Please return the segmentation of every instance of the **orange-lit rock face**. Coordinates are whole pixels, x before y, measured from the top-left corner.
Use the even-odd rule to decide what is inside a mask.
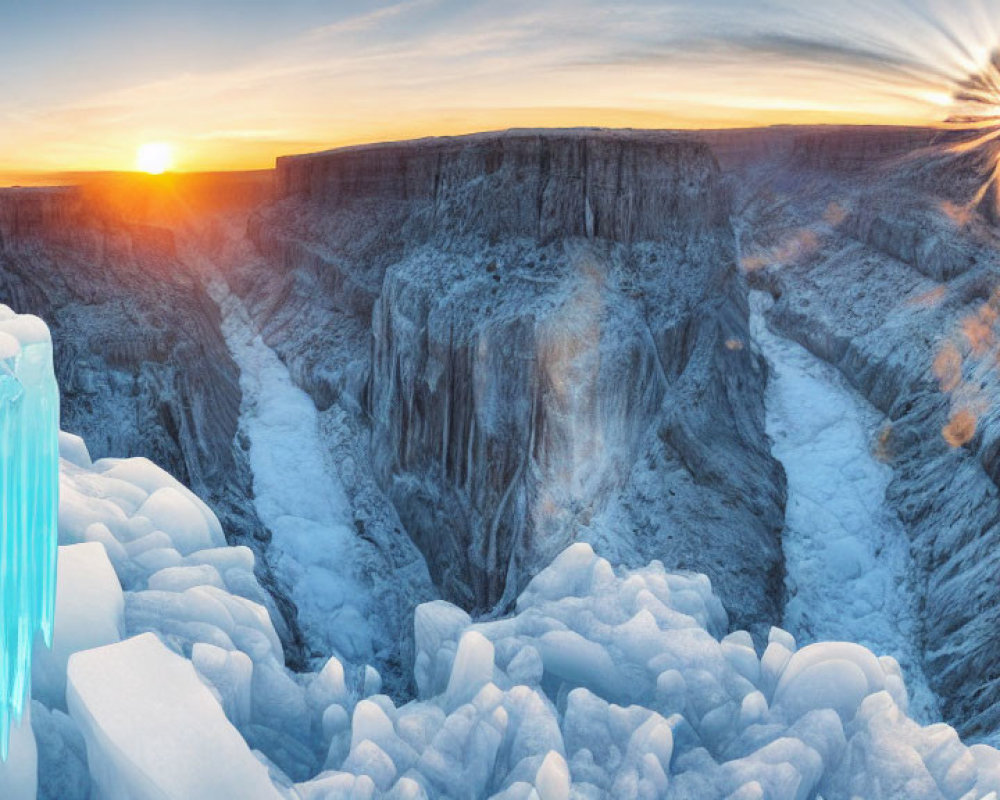
[[[977,314],[965,317],[961,323],[962,333],[975,357],[981,357],[994,346],[996,342],[993,328],[997,315],[995,310],[990,305],[983,305]]]
[[[969,409],[960,409],[953,414],[948,423],[942,430],[942,434],[946,442],[952,447],[960,447],[968,443],[975,434],[977,423],[976,417]]]
[[[925,292],[921,293],[907,301],[908,305],[925,308],[933,308],[939,306],[947,295],[947,288],[944,286],[940,286]]]
[[[984,372],[990,372],[998,368],[996,354],[997,338],[995,328],[998,317],[995,292],[990,300],[958,321],[956,334],[939,349],[932,364],[932,371],[937,379],[940,391],[951,396],[952,412],[947,423],[942,427],[942,436],[951,447],[959,447],[968,443],[974,436],[979,420],[988,410],[990,402],[980,386]],[[975,379],[965,379],[963,372],[981,376]]]
[[[795,263],[807,258],[816,252],[822,243],[820,233],[810,228],[804,227],[789,233],[773,246],[765,249],[749,253],[743,255],[740,263],[743,270],[748,273],[754,272],[773,265],[778,266]]]
[[[967,205],[961,205],[951,201],[945,200],[940,203],[940,210],[958,227],[963,227],[969,224],[973,215],[972,209]]]
[[[891,424],[887,422],[880,430],[873,445],[873,453],[878,460],[883,463],[890,463],[893,459],[892,437],[893,429]]]
[[[840,224],[846,219],[848,212],[846,208],[837,202],[831,202],[824,213],[823,218],[826,223],[832,226],[836,226]]]
[[[954,343],[946,342],[938,352],[933,363],[933,372],[939,383],[939,387],[942,392],[951,392],[959,386],[962,378],[962,357]]]

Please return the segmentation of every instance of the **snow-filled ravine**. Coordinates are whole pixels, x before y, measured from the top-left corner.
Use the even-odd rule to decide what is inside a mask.
[[[763,314],[772,300],[763,292],[751,293],[751,331],[769,364],[770,373],[766,399],[766,428],[773,442],[772,453],[786,468],[788,496],[782,542],[786,563],[787,606],[783,625],[802,642],[838,640],[859,642],[877,653],[894,656],[901,665],[910,694],[910,713],[926,723],[940,718],[936,700],[921,669],[915,639],[918,611],[906,584],[912,572],[908,538],[897,515],[886,503],[885,494],[892,468],[878,459],[877,440],[887,421],[834,368],[797,343],[771,331]]]
[[[333,652],[352,661],[372,659],[374,636],[367,589],[362,578],[366,560],[358,548],[363,546],[353,527],[349,504],[340,480],[321,439],[318,411],[309,396],[295,385],[286,366],[254,330],[242,301],[218,278],[208,288],[222,311],[222,331],[239,370],[242,399],[240,429],[248,441],[255,505],[260,519],[273,533],[267,556],[277,579],[297,607],[299,623],[310,649],[328,655]]]
[[[896,660],[849,642],[806,644],[775,627],[760,651],[747,631],[731,631],[728,616],[705,575],[669,573],[659,561],[637,569],[616,567],[583,543],[572,544],[528,583],[509,617],[475,623],[462,609],[441,600],[419,604],[413,616],[415,699],[405,702],[383,693],[378,673],[332,657],[311,673],[288,671],[249,548],[228,546],[216,514],[187,488],[144,458],[92,460],[81,438],[60,433],[59,553],[53,647],[35,647],[30,708],[13,730],[8,761],[0,761],[0,799],[80,800],[127,797],[131,800],[426,800],[461,797],[500,800],[590,800],[620,798],[680,800],[852,800],[996,800],[1000,787],[1000,751],[984,745],[965,746],[948,724],[921,727],[907,715],[907,692]],[[268,388],[252,402],[272,401],[287,411],[293,395]],[[262,407],[254,412],[277,427],[282,414]],[[263,372],[270,359],[247,340]],[[326,578],[339,586],[352,575],[332,572]],[[281,513],[264,505],[269,519],[281,521]]]

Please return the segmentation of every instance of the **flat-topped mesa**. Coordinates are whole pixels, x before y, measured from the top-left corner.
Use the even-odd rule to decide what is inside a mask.
[[[792,161],[795,165],[806,168],[853,172],[884,162],[905,157],[930,146],[944,134],[941,130],[932,128],[893,126],[840,126],[812,129],[795,137],[792,144]]]
[[[0,189],[0,251],[6,244],[27,239],[52,235],[61,229],[66,230],[82,221],[82,195],[76,187],[21,188]]]
[[[698,131],[697,136],[708,144],[725,171],[766,162],[781,162],[801,168],[839,172],[853,172],[906,156],[955,135],[941,129],[897,126],[795,126],[780,125],[764,128],[730,129]]]
[[[126,218],[99,194],[86,187],[76,186],[18,187],[0,189],[0,254],[31,251],[41,244],[70,248],[76,253],[100,262],[123,258],[139,260],[151,268],[165,268],[165,262],[176,260],[175,236],[168,228]]]
[[[534,237],[543,243],[562,237],[589,237],[624,242],[668,239],[679,233],[699,232],[725,223],[729,211],[718,178],[718,166],[708,146],[691,135],[662,131],[617,131],[599,129],[521,130],[359,146],[277,159],[277,196],[306,199],[335,210],[367,200],[425,206],[429,228],[455,233],[479,232],[491,236]]]
[[[577,129],[514,131],[356,147],[278,160],[275,203],[251,217],[247,230],[262,259],[227,276],[244,298],[256,324],[316,402],[363,409],[374,481],[388,498],[443,596],[477,613],[505,607],[541,567],[574,538],[586,538],[636,564],[655,556],[675,567],[707,571],[741,625],[755,625],[779,609],[781,589],[780,514],[785,482],[762,433],[765,368],[748,342],[746,297],[729,220],[729,190],[708,144],[692,133]],[[743,550],[732,558],[736,530]]]

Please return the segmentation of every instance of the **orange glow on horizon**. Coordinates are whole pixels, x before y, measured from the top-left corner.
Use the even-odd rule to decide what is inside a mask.
[[[243,136],[237,130],[218,136],[169,132],[172,144],[171,163],[163,169],[178,172],[244,171],[272,168],[278,157],[374,142],[415,139],[430,136],[449,136],[515,128],[554,128],[587,127],[659,129],[689,131],[768,127],[775,125],[929,125],[933,120],[818,111],[759,110],[745,114],[689,117],[674,112],[624,108],[527,108],[446,110],[434,115],[425,112],[389,119],[372,118],[354,127],[331,125],[329,130],[303,131],[301,136],[282,138],[256,138],[250,130]],[[135,141],[134,134],[122,134],[122,144],[106,142],[92,153],[84,152],[84,147],[56,161],[42,144],[34,158],[30,150],[19,154],[19,163],[5,163],[0,152],[0,186],[21,185],[49,185],[64,181],[71,173],[137,171],[152,172],[139,164],[138,155],[127,140]],[[191,120],[190,127],[195,129],[198,120]]]
[[[308,4],[329,7],[308,12],[273,3],[234,27],[197,6],[239,8],[238,0],[208,4],[182,3],[177,26],[137,10],[131,29],[93,23],[79,46],[80,73],[48,68],[46,13],[36,13],[38,50],[23,67],[25,81],[15,81],[0,102],[0,183],[52,183],[58,174],[134,170],[137,142],[169,141],[175,149],[171,172],[242,171],[272,168],[276,157],[365,143],[518,128],[598,127],[689,130],[767,127],[773,125],[939,125],[949,118],[963,81],[991,74],[988,61],[997,35],[966,9],[937,8],[932,25],[918,13],[910,26],[875,5],[833,0],[800,16],[793,6],[764,9],[720,30],[714,3],[633,3],[627,11],[591,0],[569,15],[562,3],[478,4],[468,10],[425,0],[390,0],[377,4]],[[153,59],[134,46],[155,22],[158,35]],[[116,36],[127,44],[119,54],[111,44]]]

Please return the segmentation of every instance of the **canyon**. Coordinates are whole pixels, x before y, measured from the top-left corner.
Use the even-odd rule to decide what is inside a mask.
[[[796,484],[776,457],[768,425],[769,351],[751,329],[751,287],[774,298],[756,322],[826,364],[878,421],[868,444],[883,473],[897,591],[914,610],[900,663],[917,665],[944,718],[964,735],[992,741],[998,730],[997,559],[1000,430],[996,417],[996,237],[987,163],[952,151],[948,135],[920,128],[781,128],[732,132],[518,131],[355,147],[280,159],[273,174],[178,184],[166,201],[154,184],[133,189],[142,201],[121,203],[118,187],[0,190],[0,301],[44,318],[52,328],[64,428],[84,436],[94,456],[148,456],[212,506],[230,544],[248,544],[289,665],[318,668],[332,654],[359,670],[372,663],[394,697],[414,696],[414,611],[421,602],[444,599],[484,622],[510,614],[529,583],[574,541],[616,565],[705,573],[728,614],[728,630],[746,630],[762,650],[773,622],[793,629],[795,602],[803,579],[785,553],[786,505]],[[302,474],[288,474],[288,453],[309,454]],[[300,512],[281,507],[282,493],[292,491]],[[290,413],[303,425],[281,427]]]

